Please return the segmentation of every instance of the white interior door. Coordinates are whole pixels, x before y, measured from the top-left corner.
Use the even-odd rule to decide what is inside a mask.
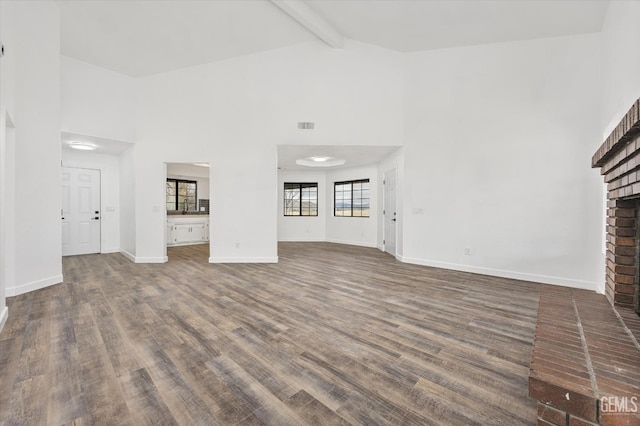
[[[62,256],[96,253],[100,252],[100,170],[63,167],[61,177],[62,249]]]
[[[394,169],[384,173],[384,251],[395,256],[396,254],[396,227],[397,223],[396,212],[396,170]]]

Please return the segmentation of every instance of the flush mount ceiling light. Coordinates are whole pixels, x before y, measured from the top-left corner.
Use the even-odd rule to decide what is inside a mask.
[[[309,167],[328,167],[339,166],[345,164],[346,160],[327,156],[313,156],[302,159],[297,159],[296,164]]]
[[[203,167],[209,168],[211,166],[207,163],[192,163],[194,166]]]
[[[95,145],[83,142],[70,142],[68,147],[79,150],[91,151],[96,149],[97,148]]]

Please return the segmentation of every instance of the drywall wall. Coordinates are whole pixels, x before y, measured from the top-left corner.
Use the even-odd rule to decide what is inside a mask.
[[[378,206],[378,175],[377,166],[373,166],[327,171],[326,176],[326,195],[325,202],[327,210],[326,240],[331,242],[372,247],[377,247],[377,232],[379,211]],[[334,182],[369,179],[370,191],[370,217],[334,217]]]
[[[135,152],[136,148],[135,145],[125,151],[119,156],[120,184],[119,198],[120,202],[120,252],[133,261],[135,261],[136,251],[136,230],[135,225],[136,221],[135,206],[135,190],[136,186],[135,175]]]
[[[280,171],[278,174],[278,241],[326,241],[326,226],[327,218],[331,213],[331,205],[326,203],[326,195],[328,190],[326,184],[326,173],[315,171]],[[302,217],[294,216],[284,216],[284,182],[299,183],[318,183],[318,215]]]
[[[101,235],[101,253],[120,252],[120,161],[118,156],[112,155],[106,155],[89,152],[72,151],[68,149],[62,149],[62,165],[65,167],[73,167],[100,170],[101,184],[100,198],[101,200],[101,213],[100,217]]]
[[[602,59],[603,87],[602,116],[602,142],[606,139],[632,105],[640,96],[640,43],[640,1],[610,1],[602,32]]]
[[[15,254],[15,282],[6,288],[6,295],[11,296],[43,287],[62,281],[60,215],[60,110],[60,51],[59,28],[60,22],[58,9],[54,2],[3,2],[3,19],[10,20],[14,38],[12,44],[5,44],[6,51],[14,51],[14,81],[9,89],[14,98],[13,122],[15,126],[15,181],[19,183],[16,190],[14,207],[19,210],[15,217]]]
[[[403,116],[401,83],[402,69],[396,53],[353,42],[341,50],[328,49],[318,41],[140,79],[136,156],[136,228],[137,256],[140,261],[163,261],[163,217],[157,211],[164,203],[164,162],[207,162],[211,164],[210,187],[212,207],[211,238],[211,262],[260,261],[268,262],[277,260],[278,197],[277,144],[388,145],[401,143]],[[297,121],[315,121],[316,130],[304,133],[297,129]]]
[[[600,143],[600,36],[589,35],[460,48],[406,55],[404,172],[403,261],[557,284],[603,290],[604,262],[601,247],[602,182],[590,167],[590,157]]]
[[[61,55],[61,107],[60,130],[73,133],[129,142],[135,142],[136,102],[136,79]]]

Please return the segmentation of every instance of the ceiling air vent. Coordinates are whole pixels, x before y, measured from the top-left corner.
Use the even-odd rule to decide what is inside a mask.
[[[315,126],[315,123],[313,122],[299,122],[297,123],[298,129],[309,130],[313,130]]]

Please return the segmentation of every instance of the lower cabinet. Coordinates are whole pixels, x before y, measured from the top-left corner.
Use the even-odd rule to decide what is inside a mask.
[[[208,223],[204,222],[190,223],[167,222],[167,245],[176,245],[200,243],[205,242],[209,240]]]

